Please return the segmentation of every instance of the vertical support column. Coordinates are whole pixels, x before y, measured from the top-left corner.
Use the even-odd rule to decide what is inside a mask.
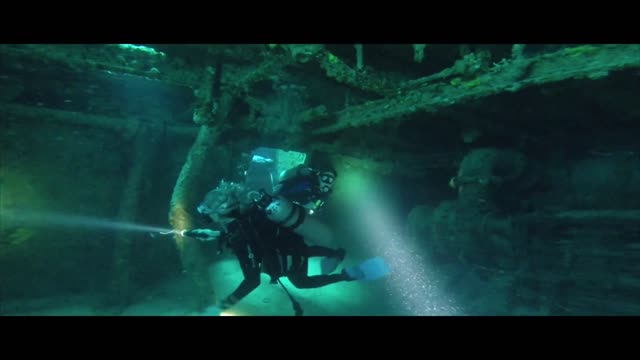
[[[160,132],[155,130],[150,126],[141,127],[137,130],[131,162],[131,169],[122,196],[118,217],[121,222],[136,222],[139,214],[140,199],[142,192],[144,178],[150,173],[156,153],[160,150],[158,142]],[[129,232],[121,232],[116,236],[114,255],[113,271],[107,300],[107,304],[115,307],[115,311],[119,312],[130,303],[133,292],[130,276],[131,250],[131,241],[136,234]]]
[[[218,127],[212,124],[224,124],[234,99],[230,94],[222,92],[221,83],[223,63],[219,61],[214,67],[208,67],[201,86],[195,91],[197,102],[193,117],[194,123],[201,125],[197,137],[191,148],[177,180],[170,203],[169,221],[173,229],[179,230],[191,228],[195,225],[191,215],[197,207],[200,198],[196,198],[196,191],[200,183],[200,177],[207,172],[207,164],[212,165],[209,155],[218,139],[219,133]],[[196,311],[201,311],[214,302],[215,296],[208,271],[207,264],[201,250],[199,240],[175,235],[175,239],[184,270],[191,281],[192,289],[192,305]]]
[[[191,148],[177,180],[170,203],[169,221],[173,229],[181,230],[191,228],[194,224],[192,214],[196,209],[198,200],[193,190],[197,184],[207,162],[207,154],[210,154],[218,136],[217,130],[206,125],[202,125],[195,141]],[[214,299],[213,289],[205,260],[200,248],[200,241],[190,238],[176,235],[175,240],[180,255],[184,270],[192,282],[193,288],[193,306],[199,311],[212,303]]]

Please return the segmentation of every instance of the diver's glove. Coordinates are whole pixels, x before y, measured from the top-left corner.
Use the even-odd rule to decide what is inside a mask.
[[[209,229],[194,229],[192,230],[186,230],[182,232],[182,235],[198,239],[202,241],[210,241],[217,240],[220,236],[222,232]]]
[[[273,197],[268,194],[263,190],[262,189],[259,191],[259,195],[254,201],[256,207],[262,211],[264,211],[268,205],[272,202],[273,198]]]

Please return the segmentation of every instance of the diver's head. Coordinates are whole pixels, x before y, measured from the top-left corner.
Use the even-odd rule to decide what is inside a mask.
[[[205,214],[217,221],[221,218],[225,218],[232,217],[236,214],[245,212],[249,207],[251,203],[247,190],[243,185],[237,183],[229,182],[222,180],[218,186],[207,193],[203,201],[197,208],[200,213]]]
[[[334,186],[334,183],[337,177],[337,173],[330,155],[326,153],[320,152],[314,153],[310,162],[309,163],[309,167],[313,169],[317,179],[317,188],[321,194],[326,194],[330,193]]]
[[[331,191],[334,185],[335,180],[337,176],[336,172],[332,170],[327,170],[329,171],[323,171],[318,174],[318,176],[319,188],[322,193],[327,193]]]

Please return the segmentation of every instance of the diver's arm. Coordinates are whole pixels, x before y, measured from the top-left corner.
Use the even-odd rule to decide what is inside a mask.
[[[315,170],[307,166],[301,164],[297,166],[284,171],[280,177],[278,183],[274,187],[273,195],[279,195],[287,183],[292,181],[297,178],[303,178],[307,177],[316,172]]]
[[[282,182],[290,179],[298,175],[299,169],[302,165],[298,165],[298,166],[285,170],[281,175],[279,179],[280,182]]]
[[[277,184],[274,184],[273,189],[273,194],[275,195],[279,195],[283,188],[286,182],[298,176],[298,168],[301,166],[297,166],[293,168],[291,168],[286,170],[281,173]]]
[[[202,241],[209,241],[218,240],[222,235],[221,231],[214,229],[216,225],[211,218],[211,217],[205,214],[199,213],[194,219],[194,227],[190,230],[185,230],[181,233],[183,236],[187,236],[198,239]]]
[[[212,241],[217,240],[221,237],[222,233],[218,231],[210,229],[194,229],[190,230],[185,230],[181,233],[182,235],[198,239],[202,241]]]
[[[280,176],[280,182],[282,182],[288,180],[292,178],[301,176],[303,177],[311,175],[314,171],[314,170],[307,166],[303,164],[300,164],[283,172],[282,176]]]
[[[243,281],[239,285],[231,294],[222,300],[220,307],[223,311],[234,305],[250,293],[260,285],[260,268],[258,263],[252,255],[250,256],[247,245],[236,247],[234,250],[239,261],[244,277]]]

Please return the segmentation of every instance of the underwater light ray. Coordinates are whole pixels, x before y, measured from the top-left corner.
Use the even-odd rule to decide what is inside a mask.
[[[438,278],[436,269],[427,259],[409,238],[403,236],[402,225],[394,211],[394,202],[387,195],[393,193],[383,185],[378,184],[370,179],[366,174],[350,171],[344,173],[342,182],[348,187],[346,191],[352,212],[359,215],[354,219],[357,226],[363,230],[364,240],[368,247],[384,257],[392,271],[387,280],[389,294],[398,304],[403,314],[415,316],[448,315],[460,315],[461,311],[453,296],[444,289]]]
[[[172,231],[172,229],[163,227],[133,223],[119,220],[79,215],[36,211],[17,211],[13,210],[4,214],[0,214],[4,226],[13,225],[41,227],[76,227],[88,229],[107,229],[127,231],[152,232],[165,232]]]

